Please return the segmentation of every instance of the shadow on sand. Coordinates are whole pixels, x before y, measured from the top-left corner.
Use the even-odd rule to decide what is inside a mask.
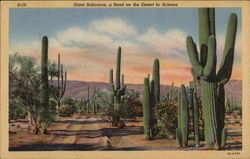
[[[34,144],[30,145],[25,145],[18,147],[9,147],[9,151],[61,151],[82,151],[87,150],[85,151],[93,150],[97,150],[103,148],[103,147],[91,144]]]
[[[70,120],[64,120],[60,121],[56,121],[53,123],[66,124],[70,124],[74,125],[83,124],[101,124],[108,123],[106,121],[102,120],[97,120],[89,121],[91,120],[84,121]]]
[[[137,126],[135,127],[126,127],[122,129],[114,128],[105,128],[97,130],[65,130],[61,129],[49,130],[49,132],[55,136],[68,136],[83,135],[84,137],[91,138],[105,136],[109,136],[107,137],[114,136],[121,136],[136,135],[143,134],[143,126]]]

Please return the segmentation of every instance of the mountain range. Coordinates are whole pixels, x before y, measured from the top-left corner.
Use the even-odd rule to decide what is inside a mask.
[[[75,99],[87,98],[87,87],[89,84],[90,92],[90,97],[93,93],[95,87],[95,89],[103,90],[107,90],[108,86],[108,83],[102,82],[94,82],[78,81],[74,81],[68,80],[67,82],[65,94],[65,97],[69,97]],[[225,86],[225,88],[226,96],[231,103],[233,103],[240,104],[242,99],[242,81],[240,80],[230,80]],[[143,84],[126,84],[127,86],[127,90],[134,90],[139,92],[142,93],[143,89]],[[167,90],[168,90],[172,87],[169,85],[161,85],[161,95],[162,97],[166,95]],[[181,88],[179,87],[174,86],[174,90],[177,91]]]

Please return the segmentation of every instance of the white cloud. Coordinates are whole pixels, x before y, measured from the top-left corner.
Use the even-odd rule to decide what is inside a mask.
[[[113,68],[115,65],[116,54],[118,46],[122,46],[122,56],[123,68],[122,66],[123,72],[138,73],[138,76],[144,76],[145,73],[151,72],[151,66],[154,59],[158,57],[163,65],[174,67],[170,62],[179,66],[179,63],[190,66],[186,49],[186,39],[187,33],[178,29],[172,29],[161,32],[155,28],[149,28],[144,32],[139,34],[136,28],[130,25],[125,21],[120,18],[112,18],[108,19],[96,20],[89,23],[89,27],[87,28],[74,27],[59,31],[54,37],[49,37],[49,50],[50,54],[49,58],[52,62],[57,60],[57,54],[61,52],[61,58],[62,62],[69,71],[75,72],[75,74],[72,73],[72,79],[77,78],[77,74],[83,74],[86,72],[92,72],[100,74],[100,72],[108,72],[108,69]],[[41,48],[41,38],[37,41],[26,42],[26,45],[22,44],[16,45],[11,49],[11,52],[16,52],[21,50],[21,52],[35,56],[39,59]],[[219,64],[224,46],[225,35],[221,33],[217,35],[217,52]],[[173,75],[181,74],[185,77],[190,74],[188,70],[186,74],[177,69],[166,69],[165,73],[169,76],[170,74]],[[239,56],[240,58],[241,48],[241,36],[238,36],[236,42],[236,62]]]
[[[137,40],[143,43],[144,43],[144,45],[148,47],[148,49],[152,50],[152,52],[155,52],[165,57],[171,56],[175,56],[177,58],[183,58],[183,53],[186,52],[186,48],[185,44],[186,34],[184,31],[176,29],[170,30],[168,30],[162,33],[158,31],[154,28],[149,28],[146,33],[138,37]]]
[[[86,30],[83,28],[73,27],[75,28],[70,28],[65,31],[62,31],[57,34],[57,39],[58,41],[67,45],[69,45],[73,43],[75,43],[79,45],[79,47],[85,47],[82,45],[93,45],[97,44],[99,45],[104,44],[108,44],[112,43],[112,41],[111,37],[108,36],[103,34],[96,33],[90,30]],[[81,45],[83,46],[80,46]]]
[[[118,37],[120,38],[125,37],[133,36],[137,34],[137,32],[136,28],[129,24],[124,20],[118,17],[114,18],[107,19],[97,20],[91,23],[90,24],[90,28],[95,30],[99,32],[106,33],[113,36]]]

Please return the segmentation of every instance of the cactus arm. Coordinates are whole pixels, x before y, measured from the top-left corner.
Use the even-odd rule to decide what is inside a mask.
[[[116,92],[117,96],[121,96],[125,94],[126,89],[126,85],[123,86],[123,87],[116,91],[118,92],[117,93]]]
[[[124,85],[124,74],[122,74],[121,87],[125,86]]]
[[[115,87],[113,83],[109,84],[109,87],[108,88],[110,92],[114,92],[115,93],[116,92]]]
[[[200,62],[203,68],[204,67],[205,67],[207,59],[207,48],[208,50],[207,45],[203,44],[200,46]]]
[[[209,13],[209,8],[200,8],[199,11],[199,42],[200,46],[204,44],[207,45],[208,41],[208,38],[210,34],[210,25],[209,20],[210,22]]]
[[[216,38],[214,36],[210,36],[209,39],[208,44],[208,48],[207,61],[203,71],[203,76],[207,79],[211,77],[211,75],[215,74],[216,68]]]
[[[223,66],[222,66],[217,74],[216,78],[217,78],[218,85],[222,85],[228,82],[231,76],[232,70],[234,52],[233,50],[229,50],[229,54],[228,52],[226,59],[225,57],[225,62]]]
[[[109,78],[109,83],[113,83],[113,69],[110,69]]]
[[[109,82],[109,87],[108,88],[110,92],[115,92],[115,87],[113,83],[113,69],[110,69],[110,73]]]
[[[67,71],[65,71],[65,76],[64,74],[65,77],[63,85],[62,89],[63,87],[63,91],[61,93],[61,98],[62,98],[65,92],[66,88],[67,75]]]
[[[154,84],[154,80],[151,80],[150,83],[150,96],[151,100],[150,98],[152,106],[153,107],[155,107],[156,102],[155,98],[154,89],[155,88]]]
[[[191,36],[188,36],[186,40],[186,45],[189,57],[190,62],[192,66],[195,76],[196,77],[198,78],[199,77],[202,75],[203,69],[202,65],[199,63],[198,59],[198,55],[197,48]]]
[[[64,85],[64,81],[63,68],[63,64],[61,64],[61,87],[62,89]]]
[[[234,49],[236,36],[237,26],[237,18],[236,14],[232,13],[229,19],[227,31],[225,43],[224,52],[221,64],[220,63],[220,68],[217,74],[217,82],[220,84],[224,84],[228,82],[228,81],[231,77],[232,70],[234,57]]]

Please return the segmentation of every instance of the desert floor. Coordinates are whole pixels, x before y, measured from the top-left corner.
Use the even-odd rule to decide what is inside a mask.
[[[95,150],[93,151],[104,150],[109,150],[113,151],[118,150],[186,150],[207,150],[204,146],[204,142],[200,142],[201,146],[197,149],[194,145],[194,142],[191,135],[191,137],[188,148],[179,148],[173,136],[168,139],[155,140],[149,141],[145,140],[143,132],[143,125],[142,118],[137,118],[136,122],[124,119],[126,126],[122,129],[111,127],[109,123],[97,116],[76,116],[68,118],[60,118],[51,125],[49,129],[50,134],[46,135],[29,133],[29,121],[25,120],[12,121],[9,125],[9,151],[53,151],[57,150],[74,151]],[[227,126],[228,130],[227,137],[227,142],[225,150],[242,150],[242,132],[241,119],[227,116],[229,123]]]

